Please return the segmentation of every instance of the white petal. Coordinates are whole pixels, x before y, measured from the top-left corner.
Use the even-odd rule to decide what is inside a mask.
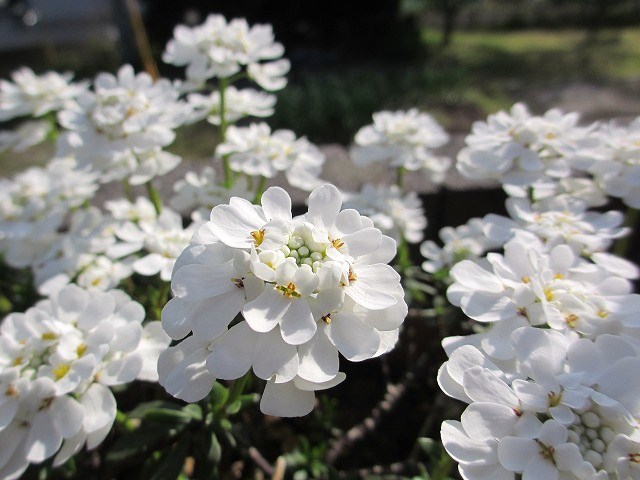
[[[443,445],[450,456],[461,464],[468,465],[490,465],[496,462],[495,440],[481,440],[469,437],[462,426],[460,422],[448,420],[442,423],[441,430],[441,436]]]
[[[174,272],[172,282],[172,289],[175,295],[190,301],[195,301],[209,298],[226,293],[237,287],[232,280],[235,276],[235,272],[231,261],[224,264],[219,265],[214,269],[209,266],[193,264],[187,265]]]
[[[317,329],[317,325],[314,319],[309,306],[305,299],[294,299],[282,317],[280,326],[283,339],[288,343],[294,345],[300,345],[310,340],[314,335]]]
[[[288,344],[283,340],[278,329],[274,329],[266,334],[257,335],[252,360],[254,373],[260,378],[268,380],[277,374],[276,383],[282,383],[292,380],[295,376],[298,369],[298,356],[296,347]]]
[[[393,289],[399,282],[400,278],[396,271],[390,265],[377,264],[373,265],[366,265],[358,267],[357,272],[357,279],[351,282],[344,292],[357,303],[369,309],[376,310],[387,308],[397,303],[395,296],[387,292]]]
[[[172,339],[177,340],[184,338],[193,328],[190,321],[193,309],[200,303],[196,302],[189,302],[175,296],[166,304],[162,311],[161,318],[163,328]]]
[[[228,325],[231,323],[241,310],[245,303],[245,298],[243,289],[235,288],[237,289],[210,299],[206,299],[198,303],[197,307],[193,309],[191,320],[194,334],[200,338],[213,340],[223,334],[226,330]]]
[[[83,424],[83,420],[84,410],[81,404],[74,399],[66,395],[56,398],[52,403],[50,409],[50,415],[56,427],[64,439],[67,439],[77,434]]]
[[[290,221],[292,217],[291,210],[291,199],[286,191],[279,187],[270,187],[262,194],[261,202],[265,216],[269,220],[277,218]]]
[[[330,380],[335,377],[338,372],[339,364],[338,352],[334,346],[329,340],[323,329],[319,329],[310,341],[298,347],[300,362],[298,372],[299,376],[311,382],[321,383]]]
[[[498,458],[503,467],[517,473],[522,473],[525,469],[531,458],[539,456],[540,448],[535,440],[508,436],[501,439],[498,445]]]
[[[513,409],[507,406],[493,403],[484,403],[473,403],[466,408],[461,417],[461,422],[466,432],[474,438],[482,439],[493,438],[500,438],[514,434],[514,427],[519,417],[518,417]]]
[[[151,276],[159,273],[165,264],[167,259],[161,255],[157,253],[151,253],[135,261],[132,265],[134,271],[142,275],[147,276]]]
[[[352,314],[338,312],[332,315],[332,319],[330,324],[326,326],[325,330],[328,337],[344,357],[351,361],[361,361],[372,357],[377,351],[380,345],[381,340],[380,333],[374,328],[366,324],[357,316]]]
[[[277,384],[273,381],[269,381],[266,385],[260,403],[260,408],[263,414],[284,417],[298,417],[306,415],[312,411],[315,403],[315,395],[313,391],[298,390],[293,381]]]
[[[273,286],[269,285],[265,289],[256,299],[244,305],[242,313],[250,327],[257,332],[268,332],[276,326],[290,307],[292,303],[276,290]]]
[[[26,458],[31,462],[37,463],[41,462],[55,454],[60,447],[62,442],[62,435],[56,427],[47,409],[36,414],[32,422],[26,441]]]
[[[250,328],[247,322],[241,322],[233,327],[224,335],[212,345],[211,352],[208,356],[206,362],[207,367],[213,376],[219,378],[229,380],[238,378],[245,374],[251,367],[255,346],[258,336],[258,334]]]
[[[117,405],[114,397],[109,388],[101,384],[93,383],[82,396],[80,400],[85,411],[84,420],[84,430],[89,433],[101,429],[106,425],[110,425],[115,417]]]

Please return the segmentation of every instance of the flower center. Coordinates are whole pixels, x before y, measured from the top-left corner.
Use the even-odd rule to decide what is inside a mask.
[[[285,286],[286,285],[277,285],[276,288],[278,290],[286,297],[289,298],[299,298],[302,296],[296,291],[296,287],[294,283],[290,282],[290,283]]]
[[[303,238],[303,236],[293,234],[287,244],[280,249],[287,258],[294,258],[298,266],[305,264],[311,267],[314,272],[318,270],[324,262],[326,256],[325,254],[326,246],[314,242],[311,238],[307,239]]]

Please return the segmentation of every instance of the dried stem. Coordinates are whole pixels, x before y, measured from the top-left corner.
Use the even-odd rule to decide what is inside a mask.
[[[334,441],[326,455],[326,462],[331,465],[334,465],[338,459],[352,448],[354,444],[360,441],[377,428],[382,418],[395,407],[413,381],[426,366],[428,357],[427,352],[423,352],[415,364],[414,368],[407,372],[398,384],[388,384],[386,392],[381,402],[372,410],[370,415],[359,424],[351,428],[341,437]]]

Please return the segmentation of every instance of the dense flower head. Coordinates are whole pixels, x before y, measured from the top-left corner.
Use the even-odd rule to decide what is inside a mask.
[[[135,272],[142,275],[151,276],[159,273],[162,280],[167,281],[171,280],[171,272],[177,258],[189,243],[194,233],[199,226],[199,222],[194,222],[184,229],[182,218],[177,212],[165,207],[159,215],[149,218],[139,218],[129,219],[114,229],[114,233],[118,241],[109,246],[106,252],[110,258],[126,258]],[[129,255],[142,252],[142,256],[138,258]]]
[[[208,217],[212,208],[219,204],[228,203],[231,197],[239,197],[249,200],[254,198],[255,192],[249,188],[246,182],[238,181],[229,189],[219,184],[215,170],[209,166],[205,166],[200,173],[190,171],[185,174],[184,178],[177,181],[173,186],[174,195],[170,198],[170,205],[177,211],[184,215],[196,212],[204,218]]]
[[[102,174],[100,181],[105,182],[130,176],[129,183],[142,184],[156,176],[165,174],[180,163],[180,158],[163,151],[162,148],[172,143],[175,137],[174,129],[183,124],[190,117],[191,109],[187,103],[180,100],[178,88],[165,79],[155,81],[146,73],[135,74],[131,65],[122,66],[116,76],[108,73],[101,73],[95,78],[93,91],[84,93],[72,104],[58,114],[59,123],[69,131],[60,136],[59,147],[60,152],[74,152],[81,165],[90,165]]]
[[[308,214],[293,218],[291,214],[291,200],[284,190],[273,186],[264,193],[260,207],[236,196],[226,205],[218,205],[212,210],[210,219],[195,234],[191,244],[176,261],[172,277],[172,289],[175,296],[164,308],[162,318],[164,328],[171,337],[182,342],[166,351],[160,358],[160,381],[170,393],[188,401],[197,401],[208,393],[214,378],[233,379],[242,376],[250,369],[259,377],[269,381],[261,405],[263,411],[284,416],[304,415],[313,408],[313,395],[302,394],[334,385],[344,378],[338,371],[338,352],[353,362],[383,354],[395,344],[398,329],[407,312],[398,275],[387,263],[395,256],[395,242],[375,228],[371,220],[350,209],[341,210],[342,196],[334,186],[324,185],[310,193]],[[304,398],[304,405],[292,410],[287,407],[294,397]],[[243,316],[239,323],[231,324],[240,312]]]
[[[596,154],[585,160],[581,166],[594,176],[597,183],[607,194],[617,198],[621,198],[625,204],[633,208],[640,208],[640,117],[631,122],[626,128],[614,122],[601,125],[598,132],[601,143],[601,147]]]
[[[526,324],[537,326],[547,326],[562,332],[574,332],[586,338],[596,338],[602,334],[625,335],[636,344],[640,326],[634,313],[640,305],[640,296],[632,293],[632,283],[618,275],[622,273],[638,274],[633,270],[609,268],[618,264],[607,255],[603,257],[596,256],[597,263],[578,257],[569,246],[561,244],[547,250],[533,235],[519,234],[505,245],[504,256],[496,253],[488,254],[483,263],[464,260],[453,267],[451,273],[454,282],[447,291],[449,302],[461,307],[464,313],[476,321],[503,324],[498,328],[492,329],[476,338],[470,337],[469,341],[481,341],[490,354],[499,358],[513,358],[514,353],[505,340],[514,329]]]
[[[511,239],[515,230],[525,230],[538,236],[549,248],[561,244],[569,245],[578,255],[588,256],[594,253],[607,251],[614,240],[629,234],[629,229],[621,226],[624,219],[622,212],[612,211],[604,213],[588,210],[585,203],[574,199],[570,201],[565,197],[555,197],[533,203],[525,199],[517,198],[509,198],[506,202],[506,208],[511,218],[490,214],[483,218],[483,230],[490,239],[499,244]]]
[[[54,112],[63,108],[70,102],[87,90],[88,86],[87,82],[79,83],[72,83],[73,74],[69,73],[60,74],[55,72],[49,72],[37,76],[30,68],[22,67],[11,74],[12,81],[0,80],[0,121],[6,121],[17,117],[26,116],[40,117],[50,112]]]
[[[150,322],[143,326],[145,314],[143,307],[118,289],[104,292],[83,289],[71,283],[49,299],[41,301],[24,313],[13,313],[4,319],[0,327],[0,442],[3,446],[3,454],[0,458],[0,478],[18,478],[30,463],[38,463],[55,456],[54,465],[60,465],[85,445],[93,449],[101,443],[110,430],[116,415],[116,401],[109,387],[129,383],[137,379],[157,381],[155,363],[161,350],[169,344],[169,338],[158,328],[159,322]]]
[[[216,152],[216,156],[228,156],[230,166],[232,170],[252,176],[262,176],[266,178],[273,178],[278,172],[283,171],[288,181],[292,186],[307,190],[311,190],[320,184],[319,176],[325,157],[318,148],[303,137],[297,139],[293,131],[287,130],[278,130],[273,133],[267,123],[260,123],[242,127],[230,126],[227,131],[225,142],[218,145]]]
[[[374,124],[361,128],[356,134],[355,139],[356,146],[352,150],[352,158],[356,165],[364,166],[377,162],[386,162],[392,167],[402,167],[412,171],[423,170],[431,177],[432,181],[438,183],[444,180],[444,174],[450,166],[451,160],[434,156],[431,150],[440,147],[449,141],[449,137],[439,124],[429,115],[414,109],[406,111],[384,111],[378,112],[373,115]]]
[[[256,25],[249,27],[245,19],[234,19],[229,22],[221,15],[209,15],[203,24],[192,28],[182,25],[177,26],[174,31],[174,37],[168,42],[163,57],[164,62],[179,66],[186,66],[186,78],[197,86],[212,78],[227,78],[246,68],[249,77],[266,90],[279,90],[287,84],[284,75],[289,71],[289,62],[285,60],[276,60],[284,54],[284,47],[279,43],[275,42],[272,27],[268,25]]]
[[[501,245],[487,238],[483,230],[483,221],[479,218],[472,218],[467,223],[457,227],[443,227],[438,234],[443,245],[439,246],[435,241],[427,240],[420,245],[420,253],[427,259],[422,263],[422,267],[426,272],[433,273],[450,269],[456,263],[465,259],[476,260],[488,251]]]
[[[92,197],[97,189],[96,175],[77,169],[75,161],[68,158],[52,160],[45,168],[33,167],[9,179],[0,179],[0,250],[5,256],[6,261],[12,266],[20,268],[27,266],[37,258],[54,240],[56,232],[61,226],[70,210],[79,206]]]
[[[236,122],[245,117],[268,117],[273,115],[276,101],[276,97],[267,93],[248,88],[239,90],[232,86],[228,86],[225,90],[224,94],[225,118],[227,122]],[[220,108],[221,103],[220,92],[217,90],[206,96],[201,94],[194,93],[188,95],[188,101],[193,109],[193,113],[191,121],[197,121],[206,118],[208,122],[214,125],[220,125],[221,121]]]
[[[591,156],[601,142],[592,134],[596,126],[582,127],[578,126],[579,117],[577,113],[564,113],[556,109],[549,110],[542,116],[533,116],[524,104],[516,103],[509,112],[501,111],[488,117],[487,122],[479,121],[473,124],[472,133],[465,138],[467,146],[459,152],[456,165],[458,170],[467,177],[477,179],[495,179],[500,181],[508,192],[512,189],[519,192],[522,187],[531,188],[536,196],[540,190],[550,196],[561,179],[571,177],[573,164]]]
[[[517,473],[525,478],[608,479],[637,478],[638,433],[638,398],[640,387],[637,376],[627,374],[640,366],[635,347],[615,335],[603,335],[594,341],[563,335],[559,332],[523,326],[512,333],[509,340],[517,356],[517,362],[509,364],[495,364],[472,345],[461,346],[450,353],[450,359],[439,369],[438,382],[446,394],[470,404],[462,415],[461,422],[447,421],[442,424],[442,437],[445,448],[458,462],[462,477],[473,480],[487,477],[513,479]]]
[[[422,203],[415,191],[403,195],[398,186],[377,186],[365,183],[360,192],[345,194],[345,207],[354,208],[362,214],[371,218],[375,226],[398,242],[404,239],[410,243],[416,243],[421,241],[427,225],[427,220],[422,207]]]

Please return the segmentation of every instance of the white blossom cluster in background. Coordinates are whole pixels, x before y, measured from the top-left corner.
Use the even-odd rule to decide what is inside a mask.
[[[341,210],[342,196],[334,186],[324,185],[310,194],[308,214],[292,218],[290,198],[284,190],[273,186],[265,192],[259,208],[238,197],[232,197],[228,205],[218,205],[211,211],[211,219],[201,227],[177,262],[172,278],[173,297],[163,310],[162,324],[171,337],[182,342],[162,353],[159,363],[160,382],[175,396],[191,402],[199,400],[208,394],[215,379],[237,379],[251,369],[258,377],[268,381],[261,403],[261,411],[275,415],[300,416],[310,412],[314,404],[313,391],[331,387],[345,378],[339,371],[338,352],[351,361],[361,361],[384,353],[395,345],[399,327],[407,313],[399,275],[388,264],[396,254],[395,242],[375,228],[371,220],[350,209]],[[242,322],[229,326],[240,312],[243,318]],[[215,319],[209,314],[217,311]]]
[[[614,140],[612,125],[579,127],[577,115],[551,110],[542,117],[532,117],[521,103],[508,114],[503,111],[476,125],[458,159],[458,170],[475,178],[500,178],[509,197],[506,206],[510,218],[491,214],[473,221],[475,234],[447,235],[442,253],[451,245],[453,256],[443,257],[432,244],[423,244],[428,272],[451,266],[447,299],[477,323],[477,334],[445,338],[442,343],[450,359],[439,369],[438,382],[445,394],[469,404],[458,421],[444,421],[441,434],[445,449],[458,463],[462,477],[470,480],[490,478],[581,479],[640,479],[640,439],[639,418],[640,378],[636,373],[640,364],[640,295],[635,293],[632,281],[640,277],[637,265],[608,252],[614,241],[630,232],[621,226],[625,217],[615,210],[603,213],[588,208],[606,203],[607,182],[626,183],[634,180],[617,176],[640,159],[632,142],[622,142],[619,130]],[[631,189],[620,187],[615,194],[631,206]],[[632,139],[637,122],[630,125],[627,135]],[[482,254],[503,245],[503,252]]]
[[[159,353],[168,346],[170,340],[163,331],[158,321],[143,323],[145,316],[144,308],[120,290],[112,290],[105,292],[84,289],[70,284],[48,299],[39,302],[24,313],[12,313],[4,319],[0,327],[0,478],[18,478],[30,463],[39,463],[54,456],[54,465],[60,465],[85,446],[90,449],[99,445],[110,431],[116,415],[117,405],[110,387],[127,384],[135,380],[158,381],[156,365]]]

